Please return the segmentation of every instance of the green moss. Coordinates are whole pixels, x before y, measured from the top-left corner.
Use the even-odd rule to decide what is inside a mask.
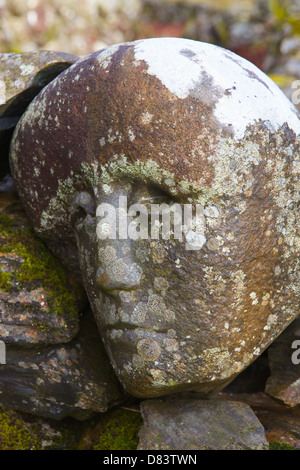
[[[0,411],[0,450],[40,450],[41,448],[37,435],[33,431],[29,429],[23,421],[16,416],[6,411]]]
[[[75,449],[82,433],[82,424],[78,421],[71,418],[66,418],[61,421],[56,421],[31,415],[27,413],[6,409],[0,409],[0,450],[70,450]]]
[[[11,291],[13,287],[11,282],[13,277],[12,273],[0,271],[0,289],[7,292]]]
[[[15,225],[13,220],[9,217],[5,215],[0,215],[0,232],[2,241],[5,237],[9,235],[13,235],[15,232]]]
[[[94,450],[136,450],[138,443],[138,433],[143,422],[141,415],[137,412],[121,409],[116,409],[106,414],[103,423],[103,428],[100,434],[98,441],[94,446]]]
[[[269,442],[269,450],[296,450],[296,448],[290,445],[285,443],[281,443],[277,441],[274,440]]]
[[[29,291],[42,286],[46,290],[49,309],[59,315],[67,315],[72,318],[77,316],[78,308],[78,300],[75,293],[70,285],[64,269],[44,244],[36,236],[34,232],[31,228],[20,229],[11,218],[1,214],[0,219],[0,252],[14,254],[23,259],[18,269],[11,273],[0,272],[0,289],[7,291],[13,289],[13,281],[17,283],[19,288],[23,288]]]

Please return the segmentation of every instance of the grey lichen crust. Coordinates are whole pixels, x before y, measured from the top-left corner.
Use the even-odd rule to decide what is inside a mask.
[[[62,257],[78,251],[85,286],[106,347],[119,378],[130,393],[139,396],[154,396],[189,389],[210,393],[219,389],[256,358],[299,313],[299,145],[300,123],[296,110],[272,81],[253,65],[228,51],[211,45],[183,39],[166,38],[144,40],[117,45],[79,60],[44,89],[28,108],[15,131],[11,149],[11,166],[22,201],[38,233],[49,243],[60,247],[58,254]],[[113,203],[122,195],[135,202],[150,198],[153,186],[172,202],[197,203],[203,206],[202,249],[188,253],[177,240],[142,240],[134,242],[121,240],[99,240],[96,235],[97,218],[91,209],[103,201]],[[85,217],[74,221],[74,205],[78,204],[80,194],[88,194],[93,203],[87,208]]]
[[[14,126],[22,113],[33,98],[38,92],[58,75],[78,59],[78,57],[68,54],[51,51],[35,51],[16,54],[12,53],[4,53],[0,54],[0,114],[1,130],[7,122],[5,128]],[[12,126],[8,126],[9,122]]]

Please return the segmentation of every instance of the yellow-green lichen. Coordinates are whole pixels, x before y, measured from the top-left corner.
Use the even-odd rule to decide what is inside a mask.
[[[78,300],[70,285],[64,269],[43,243],[36,236],[31,228],[26,228],[22,230],[14,222],[11,218],[5,215],[0,215],[0,252],[4,254],[15,255],[17,258],[22,260],[18,268],[11,272],[0,271],[0,289],[9,292],[15,288],[14,285],[19,289],[30,291],[42,286],[47,293],[47,302],[49,310],[58,315],[67,315],[72,318],[77,316],[78,310]]]
[[[129,163],[125,154],[117,155],[116,153],[111,161],[101,167],[101,179],[105,178],[105,182],[110,182],[114,179],[124,177],[128,179],[136,180],[154,184],[159,186],[163,186],[171,195],[189,195],[194,197],[199,203],[206,202],[208,197],[211,195],[211,191],[201,186],[200,187],[189,181],[187,181],[183,178],[180,182],[176,181],[174,174],[166,169],[161,168],[157,162],[148,158],[146,162],[139,160],[133,163]]]

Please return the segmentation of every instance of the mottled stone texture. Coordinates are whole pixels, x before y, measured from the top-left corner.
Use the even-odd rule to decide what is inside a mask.
[[[0,105],[1,129],[10,127],[8,124],[10,120],[18,120],[28,105],[40,90],[78,59],[78,57],[60,52],[46,51],[35,51],[17,54],[11,53],[4,53],[0,54],[0,73],[1,77],[0,88]]]
[[[50,418],[59,419],[70,416],[80,419],[86,419],[94,412],[105,412],[110,407],[124,400],[124,395],[109,363],[100,338],[95,327],[93,319],[86,313],[82,320],[79,335],[70,342],[58,345],[31,346],[30,348],[22,348],[18,345],[7,344],[6,364],[0,365],[0,402],[2,406]]]
[[[138,450],[266,450],[268,446],[262,426],[251,409],[247,404],[239,402],[225,402],[214,400],[179,399],[157,400],[148,400],[141,403],[141,411],[144,423],[139,433],[139,441]]]
[[[6,350],[6,364],[0,364],[0,405],[6,407],[56,419],[72,416],[79,419],[85,419],[95,411],[104,412],[111,406],[123,400],[124,395],[108,360],[91,313],[82,310],[86,304],[86,296],[81,286],[67,273],[49,250],[37,237],[21,205],[19,198],[14,193],[0,193],[0,340],[5,342]]]
[[[300,123],[296,109],[270,79],[250,63],[221,48],[185,39],[163,38],[145,40],[113,46],[79,60],[43,89],[26,110],[14,133],[11,149],[11,167],[22,202],[37,232],[74,273],[81,271],[90,302],[113,367],[125,388],[133,395],[144,398],[192,390],[208,395],[219,390],[260,355],[299,313],[299,149]],[[103,219],[96,209],[103,201],[117,207],[121,196],[128,198],[128,204],[144,203],[149,210],[151,203],[199,204],[200,246],[195,250],[186,250],[186,244],[173,236],[168,239],[101,239],[97,231]]]
[[[0,54],[0,132],[1,162],[0,171],[3,172],[8,169],[8,148],[12,132],[18,121],[30,102],[40,91],[46,85],[78,59],[78,57],[68,54],[50,51],[36,51],[17,54],[11,53],[4,53]]]
[[[0,230],[1,234],[0,245],[0,340],[13,344],[48,344],[66,342],[70,340],[78,333],[80,312],[86,303],[86,298],[83,289],[74,280],[70,274],[63,269],[60,263],[36,235],[23,209],[19,199],[14,193],[0,193]]]
[[[268,394],[284,403],[285,404],[293,407],[294,406],[300,405],[300,319],[297,319],[280,335],[268,349],[268,355],[271,374],[267,381],[265,390]]]
[[[264,428],[267,440],[270,444],[270,450],[277,447],[278,449],[282,443],[282,448],[293,448],[300,449],[300,407],[290,407],[275,399],[263,392],[249,393],[228,393],[224,390],[218,394],[218,398],[227,401],[234,401],[243,402],[249,405]]]

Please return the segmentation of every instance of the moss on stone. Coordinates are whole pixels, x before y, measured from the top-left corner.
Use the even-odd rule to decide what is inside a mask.
[[[143,422],[141,415],[137,412],[121,409],[117,409],[105,414],[102,424],[103,426],[98,441],[93,448],[95,450],[136,450],[138,443],[138,434]]]
[[[66,418],[61,421],[56,421],[44,418],[37,417],[23,412],[2,408],[0,411],[0,450],[75,450],[82,433],[82,423],[71,418]]]
[[[288,444],[273,440],[269,442],[269,450],[297,450],[296,448]]]
[[[15,226],[13,219],[5,215],[0,215],[0,222],[1,236],[2,240],[6,235],[11,235],[15,233],[14,224]]]
[[[12,282],[11,283],[13,276],[12,274],[13,273],[0,271],[0,290],[2,290],[8,292],[12,290],[13,289]]]
[[[32,228],[26,227],[22,230],[11,218],[5,215],[0,215],[0,231],[1,235],[0,244],[0,252],[13,254],[22,259],[20,266],[12,273],[0,272],[0,288],[6,291],[10,291],[14,288],[13,281],[21,288],[31,291],[42,286],[47,291],[47,300],[50,312],[60,315],[67,315],[72,318],[78,315],[78,299],[69,282],[65,271],[58,260],[56,259],[42,241],[37,238]]]
[[[31,429],[20,419],[15,415],[7,411],[0,411],[0,450],[41,450],[41,445],[38,438],[37,434]]]

